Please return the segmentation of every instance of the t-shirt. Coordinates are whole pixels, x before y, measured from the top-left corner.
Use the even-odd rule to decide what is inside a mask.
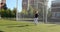
[[[36,18],[40,15],[37,14],[35,14],[35,18]]]

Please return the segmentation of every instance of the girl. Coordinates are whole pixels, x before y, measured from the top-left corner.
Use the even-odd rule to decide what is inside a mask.
[[[38,12],[39,11],[35,11],[34,20],[36,26],[38,23],[38,15],[39,17]]]

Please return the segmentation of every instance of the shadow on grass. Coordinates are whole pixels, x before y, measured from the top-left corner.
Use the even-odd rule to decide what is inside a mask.
[[[0,32],[4,32],[5,31],[0,31]]]
[[[33,23],[21,23],[19,24],[0,24],[0,26],[11,26],[18,25],[23,26],[21,25],[26,26],[33,26],[35,24]]]
[[[18,24],[0,24],[0,26],[5,26],[16,25],[20,25]]]
[[[7,26],[8,28],[19,27],[24,27],[33,26],[35,25],[16,25],[14,26]]]

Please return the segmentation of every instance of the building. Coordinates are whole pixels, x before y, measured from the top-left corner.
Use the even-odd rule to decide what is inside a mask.
[[[60,17],[60,0],[57,1],[57,0],[53,1],[52,0],[51,10],[52,14],[52,18],[55,19],[59,19]]]
[[[48,0],[35,0],[34,4],[35,8],[39,10],[40,11],[44,10],[42,9],[45,8],[43,9],[47,8],[48,2]]]
[[[6,4],[6,0],[0,0],[0,9],[3,9],[1,8],[6,9],[7,9]]]
[[[48,6],[48,2],[49,0],[22,0],[22,9],[24,9],[25,11],[28,11],[29,16],[31,13],[29,13],[30,10],[29,7],[31,7],[34,8],[32,9],[33,10],[33,14],[35,11],[34,10],[36,10],[39,11],[39,15],[42,18],[46,17],[47,12],[46,11],[47,11],[47,8],[49,8],[47,7]],[[35,9],[33,10],[33,9]]]
[[[27,11],[28,4],[28,0],[22,0],[22,9],[26,9]]]
[[[28,9],[28,5],[33,7],[34,6],[34,0],[22,0],[22,9],[25,9],[26,10]],[[30,1],[28,2],[28,1]],[[29,4],[28,4],[29,3]]]
[[[39,10],[42,9],[43,5],[44,6],[46,7],[48,3],[47,2],[49,1],[45,0],[22,0],[22,9],[26,9],[27,10],[28,9],[28,5],[33,7],[34,8]],[[29,1],[29,2],[28,3],[28,1]]]

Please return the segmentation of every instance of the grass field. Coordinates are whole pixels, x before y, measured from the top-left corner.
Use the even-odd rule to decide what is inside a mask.
[[[60,25],[54,24],[47,24],[39,23],[36,27],[36,24],[35,26],[33,22],[20,21],[16,21],[8,20],[0,19],[0,32],[60,32]]]

